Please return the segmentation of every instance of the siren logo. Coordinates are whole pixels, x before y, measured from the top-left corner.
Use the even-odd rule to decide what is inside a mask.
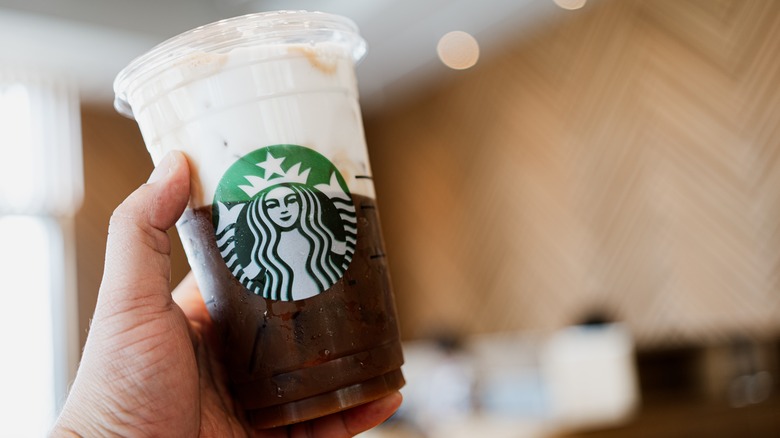
[[[268,299],[290,301],[312,297],[330,288],[341,278],[352,260],[355,249],[357,232],[355,209],[344,179],[334,165],[327,158],[312,150],[298,145],[275,145],[256,150],[239,159],[224,174],[216,190],[212,213],[218,248],[230,271],[247,289]]]

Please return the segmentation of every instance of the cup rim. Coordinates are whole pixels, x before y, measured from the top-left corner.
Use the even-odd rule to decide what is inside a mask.
[[[358,28],[354,21],[344,16],[317,11],[295,10],[281,10],[242,15],[217,21],[194,28],[167,39],[133,60],[116,75],[113,85],[115,95],[114,107],[120,113],[133,119],[133,112],[127,96],[131,89],[158,74],[173,62],[197,52],[214,53],[225,53],[236,48],[256,45],[286,43],[311,44],[324,41],[337,42],[343,45],[354,62],[358,63],[363,57],[367,50],[366,42],[359,34]]]

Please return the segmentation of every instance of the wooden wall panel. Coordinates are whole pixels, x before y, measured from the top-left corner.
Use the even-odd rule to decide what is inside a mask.
[[[76,245],[79,298],[78,308],[81,343],[84,344],[97,297],[103,269],[109,219],[113,211],[132,191],[145,182],[153,168],[139,131],[135,122],[120,116],[111,107],[87,107],[82,109],[82,127],[85,185],[85,197],[83,206],[76,217]],[[188,271],[188,265],[174,229],[171,233],[172,243],[172,283],[177,284]]]
[[[603,309],[629,325],[642,346],[713,342],[741,335],[768,337],[780,334],[780,56],[780,2],[769,0],[601,0],[569,14],[560,24],[512,45],[427,95],[367,120],[367,130],[404,335],[415,338],[445,327],[467,333],[510,330],[552,330],[577,321],[592,309]]]

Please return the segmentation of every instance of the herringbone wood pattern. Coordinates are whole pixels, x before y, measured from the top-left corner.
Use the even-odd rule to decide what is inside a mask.
[[[642,346],[717,341],[737,335],[774,336],[780,333],[780,47],[780,0],[602,0],[568,15],[556,26],[510,47],[467,72],[441,74],[456,77],[440,91],[366,123],[404,334],[412,338],[444,325],[467,333],[522,329],[550,330],[576,321],[591,309],[604,309],[628,324]]]

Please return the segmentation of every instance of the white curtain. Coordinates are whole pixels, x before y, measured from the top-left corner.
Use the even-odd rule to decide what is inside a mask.
[[[83,188],[79,101],[76,89],[65,81],[37,73],[23,73],[0,70],[0,214],[38,214],[58,216],[69,216],[75,213],[83,200]]]

